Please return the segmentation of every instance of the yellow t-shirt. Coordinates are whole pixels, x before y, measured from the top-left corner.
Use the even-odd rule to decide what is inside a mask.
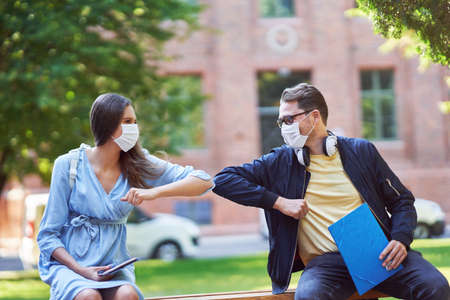
[[[339,153],[337,151],[333,156],[319,155],[310,155],[310,164],[306,169],[312,174],[306,192],[305,197],[309,210],[306,216],[300,220],[298,233],[299,253],[302,260],[305,265],[314,257],[325,253],[338,251],[335,243],[331,235],[328,230],[329,226],[362,204],[361,198],[358,192],[344,171]]]

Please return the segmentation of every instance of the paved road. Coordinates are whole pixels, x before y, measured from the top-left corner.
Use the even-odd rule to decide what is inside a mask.
[[[199,251],[196,257],[199,258],[212,258],[233,256],[246,255],[262,252],[268,250],[268,241],[264,240],[259,234],[249,234],[245,235],[215,236],[209,236],[201,238],[200,243]],[[19,258],[17,257],[0,257],[0,271],[9,270],[22,270],[23,266]],[[446,226],[446,232],[439,238],[450,238],[450,224]]]
[[[23,265],[19,257],[12,256],[9,256],[5,257],[0,257],[0,271],[20,270],[23,270]]]
[[[446,227],[444,234],[441,236],[439,237],[442,238],[450,238],[450,225],[449,223]]]
[[[268,251],[268,241],[264,240],[259,234],[251,234],[249,235],[241,235],[223,236],[205,237],[201,238],[199,252],[197,257],[202,258],[222,257],[254,254],[259,252]],[[444,234],[437,238],[450,238],[450,224],[448,224]]]
[[[201,237],[200,244],[198,253],[195,257],[199,258],[212,258],[245,255],[249,255],[269,250],[268,249],[268,242],[262,238],[259,234],[250,234],[246,235],[215,236]],[[23,270],[23,267],[22,263],[18,257],[10,256],[12,257],[0,257],[0,271],[11,270]]]
[[[268,241],[264,240],[259,234],[249,234],[245,235],[216,236],[208,237],[201,237],[200,242],[199,251],[196,257],[201,258],[226,257],[231,256],[248,255],[264,251],[268,251]]]

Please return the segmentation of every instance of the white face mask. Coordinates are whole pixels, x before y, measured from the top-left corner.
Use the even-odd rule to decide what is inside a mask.
[[[133,148],[136,144],[139,136],[139,130],[137,124],[121,124],[122,130],[122,135],[115,139],[114,138],[114,142],[120,147],[122,151],[126,152]]]
[[[314,124],[310,131],[306,135],[302,135],[300,132],[299,127],[299,122],[295,122],[290,125],[283,123],[281,130],[281,134],[286,144],[291,147],[295,149],[298,149],[303,148],[307,140],[309,135],[315,127],[315,122]],[[307,118],[306,116],[301,122]]]

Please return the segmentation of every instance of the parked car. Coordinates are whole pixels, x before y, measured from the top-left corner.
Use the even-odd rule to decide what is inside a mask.
[[[168,214],[155,213],[153,214],[147,214],[137,207],[135,207],[129,217],[127,224],[127,246],[131,256],[135,256],[143,258],[156,258],[171,261],[180,258],[193,256],[197,253],[198,249],[200,231],[198,226],[192,221],[186,218]]]
[[[38,232],[39,225],[43,215],[48,198],[48,193],[42,193],[38,194],[32,194],[28,195],[25,199],[25,208],[24,231],[24,236],[23,236],[19,255],[23,264],[24,269],[29,269],[34,268],[37,266],[39,255],[39,249],[36,240]]]
[[[441,208],[438,203],[420,198],[416,198],[414,205],[416,209],[417,213],[417,225],[414,231],[414,238],[417,239],[425,238],[429,238],[433,236],[438,236],[443,234],[445,229],[445,214]],[[260,210],[260,232],[263,237],[267,239],[268,237],[268,231],[263,210]]]
[[[186,218],[168,214],[147,214],[138,208],[134,208],[129,216],[127,224],[127,245],[130,255],[145,258],[157,258],[169,261],[180,258],[194,256],[198,249],[200,231],[198,226],[192,221]],[[31,194],[26,197],[25,204],[24,236],[22,240],[21,249],[19,254],[25,269],[35,268],[38,262],[39,254],[39,249],[36,240],[40,222],[42,218],[48,198],[48,193]]]
[[[438,236],[443,234],[445,229],[445,214],[441,208],[438,203],[420,198],[416,198],[415,205],[416,210],[418,219],[417,226],[414,232],[414,238],[428,238],[434,236]]]

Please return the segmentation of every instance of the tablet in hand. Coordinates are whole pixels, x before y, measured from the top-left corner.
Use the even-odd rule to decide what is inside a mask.
[[[111,269],[98,271],[98,275],[101,276],[105,276],[114,274],[124,267],[128,265],[137,261],[139,259],[136,257],[134,257],[121,263],[112,267]]]

